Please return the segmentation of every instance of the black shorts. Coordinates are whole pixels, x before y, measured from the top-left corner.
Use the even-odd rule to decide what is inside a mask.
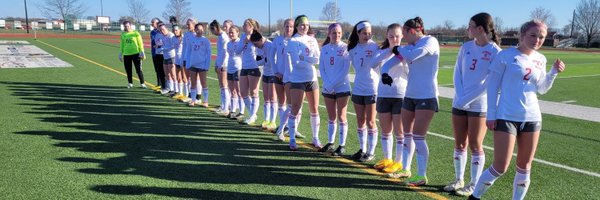
[[[183,66],[180,65],[175,65],[176,68],[179,69]]]
[[[298,89],[302,90],[306,92],[309,92],[320,89],[319,88],[318,83],[315,81],[308,81],[310,82],[295,83],[291,83],[290,89]]]
[[[351,98],[352,102],[356,104],[363,105],[368,105],[375,104],[376,102],[376,95],[372,95],[368,96],[357,95],[353,94]]]
[[[190,66],[189,71],[198,73],[201,72],[206,72],[209,70],[207,69],[203,69],[192,67],[191,68]]]
[[[174,64],[173,60],[174,62],[174,59],[172,58],[166,58],[163,60],[163,64],[166,65]]]
[[[475,112],[467,111],[455,108],[452,108],[452,114],[455,115],[460,116],[477,117],[486,117],[486,112]]]
[[[274,83],[275,76],[262,76],[262,82],[267,84],[272,83]]]
[[[227,80],[230,81],[239,81],[239,76],[240,72],[238,71],[237,71],[233,73],[227,73]]]
[[[379,97],[381,98],[377,98],[376,107],[376,111],[379,113],[390,113],[395,115],[397,114],[401,114],[402,105],[403,99],[401,98],[387,98]]]
[[[284,81],[276,76],[273,76],[273,83],[281,85],[285,85],[286,84],[282,82]]]
[[[257,69],[241,69],[240,76],[250,76],[261,77],[262,74],[259,68],[255,68]]]
[[[335,93],[334,94],[322,93],[322,94],[325,98],[336,99],[349,96],[351,95],[351,92],[349,91],[345,92]]]
[[[437,98],[419,99],[410,98],[406,97],[405,99],[404,97],[402,108],[413,112],[416,110],[431,110],[437,112],[438,112],[439,107]]]
[[[542,125],[541,121],[519,122],[518,122],[499,119],[497,120],[496,121],[496,131],[500,131],[509,133],[513,135],[517,135],[524,132],[536,132],[541,130]]]

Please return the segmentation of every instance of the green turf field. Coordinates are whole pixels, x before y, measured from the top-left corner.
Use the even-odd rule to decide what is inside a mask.
[[[443,186],[454,177],[452,163],[453,145],[450,120],[451,100],[440,98],[441,109],[432,122],[428,141],[430,154],[428,174],[430,185],[419,188],[408,188],[374,174],[363,165],[322,155],[304,147],[298,152],[289,152],[286,143],[276,141],[274,135],[218,116],[200,107],[191,108],[167,98],[139,88],[126,89],[126,80],[124,76],[36,41],[29,41],[74,66],[69,68],[0,69],[0,100],[1,114],[0,155],[0,193],[3,199],[79,199],[146,198],[255,199],[463,199],[442,191]],[[600,124],[544,114],[544,124],[536,158],[546,162],[534,162],[528,199],[595,199],[600,188],[600,167],[597,154],[600,150],[598,135]],[[117,61],[117,45],[105,43],[103,39],[42,39],[42,41],[123,73],[122,64]],[[552,101],[577,100],[576,104],[598,107],[596,86],[600,77],[557,79],[552,91],[541,98]],[[544,52],[549,60],[558,55],[567,63],[567,71],[562,76],[600,74],[598,54],[549,52]],[[511,195],[515,164],[484,197],[488,199],[508,199]],[[349,114],[348,155],[357,151],[355,116]],[[443,49],[440,66],[453,65],[456,50]],[[308,136],[304,142],[311,142],[308,114],[305,108],[299,131]],[[149,58],[144,63],[144,72],[148,82],[154,83],[156,79]],[[219,102],[217,81],[210,79],[211,105]],[[440,70],[440,84],[451,84],[452,68]],[[321,108],[321,141],[326,142],[326,111]],[[486,167],[491,163],[493,151],[488,149],[486,153]],[[484,145],[492,146],[492,137],[489,133]],[[382,157],[379,145],[376,156]],[[572,171],[581,170],[592,173],[587,174]],[[354,112],[351,105],[348,112]]]

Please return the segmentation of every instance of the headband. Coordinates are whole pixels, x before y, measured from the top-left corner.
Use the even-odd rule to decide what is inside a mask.
[[[340,27],[341,29],[341,24],[337,23],[332,23],[334,24],[331,24],[328,28],[329,33],[331,31],[335,28]]]
[[[296,26],[297,25],[301,23],[299,22],[304,22],[304,21],[308,22],[309,21],[307,17],[305,16],[303,16],[299,18],[295,21]]]
[[[357,32],[363,29],[368,27],[369,29],[371,26],[371,24],[369,22],[365,21],[366,22],[362,22],[357,25]]]

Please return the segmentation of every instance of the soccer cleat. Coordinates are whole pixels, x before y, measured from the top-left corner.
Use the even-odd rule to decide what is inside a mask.
[[[277,126],[275,122],[273,121],[271,122],[269,122],[267,126],[267,130],[271,131],[273,130],[277,130]]]
[[[170,91],[165,89],[161,89],[160,92],[160,94],[165,95],[167,95]]]
[[[192,101],[192,99],[184,96],[185,97],[179,100],[184,103],[188,103]]]
[[[368,154],[364,154],[359,160],[359,162],[369,162],[373,160],[375,158],[374,155]]]
[[[235,117],[236,120],[240,122],[243,122],[244,118],[244,114],[240,113],[238,113]]]
[[[318,150],[318,152],[329,152],[334,150],[333,146],[335,145],[332,143],[327,143],[325,146]]]
[[[393,178],[397,179],[402,178],[407,178],[411,176],[411,172],[408,170],[401,170],[394,173],[392,173],[385,175],[389,178]]]
[[[227,118],[232,119],[236,119],[236,114],[234,112],[230,112],[228,116],[227,117]]]
[[[464,181],[462,180],[454,180],[446,185],[443,189],[447,192],[452,192],[457,190],[463,187],[464,185]]]
[[[320,149],[322,146],[319,140],[317,139],[313,139],[312,141],[312,145],[317,148]]]
[[[358,150],[360,151],[357,151],[357,152],[350,157],[354,160],[358,160],[363,157],[365,153],[364,153],[362,149]]]
[[[421,176],[417,175],[417,176],[412,177],[405,183],[409,186],[422,186],[427,184],[427,177],[425,176]]]
[[[256,120],[256,116],[252,116],[248,118],[242,123],[252,126],[256,126],[257,125]]]
[[[474,186],[470,184],[469,184],[464,187],[456,190],[455,192],[457,195],[466,197],[472,195],[472,194],[474,190]]]
[[[305,138],[305,136],[299,132],[296,132],[295,134],[295,138],[297,138],[301,139]]]
[[[344,155],[343,154],[345,153],[345,147],[343,146],[338,146],[332,154],[332,156],[336,157],[340,157]]]
[[[393,160],[389,159],[382,159],[373,166],[374,169],[382,170],[387,167],[392,165],[393,164],[394,164]]]
[[[262,130],[263,129],[267,129],[269,124],[269,121],[265,120],[261,123]]]
[[[285,137],[284,134],[280,133],[282,134],[278,134],[277,137],[277,139],[281,141],[285,141]]]
[[[402,169],[402,167],[403,167],[401,162],[392,162],[392,164],[382,169],[383,172],[386,173],[393,173],[397,172],[397,171]]]
[[[127,87],[128,89],[133,87],[133,84],[132,83],[128,83]]]
[[[146,89],[148,87],[143,83],[139,86],[142,88]]]

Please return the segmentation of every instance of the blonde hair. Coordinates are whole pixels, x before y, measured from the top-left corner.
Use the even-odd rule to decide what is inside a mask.
[[[547,30],[548,27],[547,26],[543,21],[536,19],[534,19],[524,23],[521,27],[520,29],[520,33],[521,35],[525,34],[528,30],[534,27],[539,27],[545,30]]]

